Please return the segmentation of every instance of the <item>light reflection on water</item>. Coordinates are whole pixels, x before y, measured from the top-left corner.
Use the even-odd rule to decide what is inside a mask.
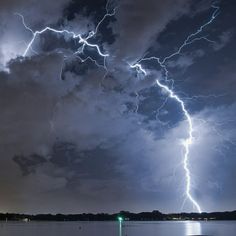
[[[122,231],[123,225],[121,221],[119,223],[119,236],[122,236]]]
[[[207,222],[185,221],[174,221],[170,222],[166,221],[156,222],[136,222],[126,221],[121,223],[117,222],[31,222],[27,223],[21,222],[0,222],[0,236],[198,236],[202,235],[215,236],[236,236],[236,221],[211,221]]]
[[[186,235],[202,235],[201,224],[202,223],[198,222],[187,221],[183,223],[185,223],[185,231]]]

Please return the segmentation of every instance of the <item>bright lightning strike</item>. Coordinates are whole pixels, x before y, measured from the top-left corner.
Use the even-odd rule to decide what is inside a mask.
[[[48,27],[46,27],[40,31],[35,31],[35,32],[26,25],[25,22],[24,18],[22,15],[18,14],[22,19],[22,20],[24,27],[28,30],[30,30],[33,35],[31,40],[28,44],[23,54],[24,58],[28,53],[31,48],[32,48],[33,44],[37,37],[37,36],[42,34],[46,32],[46,31],[50,31],[59,34],[65,34],[72,35],[70,36],[74,39],[79,39],[79,43],[82,44],[82,48],[84,48],[87,44],[87,46],[96,48],[96,49],[100,56],[105,57],[109,56],[109,54],[106,54],[102,53],[100,48],[98,45],[89,43],[88,40],[83,38],[81,34],[76,34],[75,32],[66,30],[67,29],[62,30],[58,30],[47,26]]]
[[[186,109],[184,102],[170,89],[166,86],[162,84],[157,80],[156,81],[157,85],[163,89],[168,92],[169,96],[177,101],[180,105],[188,123],[188,137],[184,142],[184,146],[185,150],[184,155],[184,167],[186,178],[186,194],[187,196],[194,205],[200,214],[202,211],[200,206],[197,202],[192,196],[191,193],[191,178],[190,171],[188,166],[189,152],[190,145],[192,144],[193,138],[193,125],[191,117],[189,113]]]
[[[167,92],[169,97],[175,100],[180,106],[188,124],[188,137],[185,139],[183,144],[184,148],[183,167],[185,172],[186,186],[186,191],[185,189],[186,196],[197,210],[200,214],[202,212],[201,208],[198,202],[194,198],[191,193],[191,172],[189,166],[189,159],[190,147],[193,142],[193,124],[192,119],[189,113],[183,100],[174,92],[173,87],[174,82],[172,80],[172,85],[170,86],[165,85],[157,79],[156,84],[162,89]],[[167,83],[168,81],[168,76],[169,72],[165,63],[170,59],[171,59],[175,56],[180,55],[181,51],[187,46],[192,44],[197,41],[202,40],[206,40],[207,42],[214,43],[214,41],[210,40],[206,37],[198,37],[199,34],[202,33],[205,28],[212,23],[219,13],[220,8],[218,6],[212,5],[212,8],[215,10],[211,16],[210,20],[205,23],[206,24],[201,25],[197,31],[189,35],[178,49],[177,51],[167,56],[163,59],[156,57],[143,58],[136,63],[130,65],[130,68],[136,69],[137,73],[141,73],[145,76],[149,73],[145,70],[140,62],[154,60],[160,65],[164,72],[164,78]],[[162,107],[166,104],[164,104],[160,107]]]
[[[78,39],[78,43],[82,44],[82,52],[79,48],[74,54],[83,53],[85,46],[92,48],[95,48],[98,53],[100,56],[105,58],[109,56],[109,54],[105,53],[103,53],[99,46],[100,45],[89,43],[89,39],[90,39],[96,35],[100,26],[104,21],[107,17],[111,17],[115,15],[116,11],[115,7],[111,13],[109,13],[108,4],[109,6],[109,2],[108,0],[106,7],[106,13],[101,20],[97,25],[94,31],[91,31],[88,36],[89,37],[83,38],[81,34],[78,34],[73,31],[65,30],[67,29],[60,30],[47,26],[41,30],[39,31],[33,31],[26,23],[23,15],[18,13],[15,14],[21,17],[23,26],[29,31],[32,33],[32,38],[28,44],[23,54],[24,57],[28,54],[29,50],[33,50],[33,45],[38,36],[48,31],[51,32],[64,35],[65,34],[70,35],[72,39]]]
[[[174,93],[172,89],[171,89],[167,86],[163,84],[158,80],[156,80],[156,83],[159,87],[167,92],[170,98],[174,99],[181,107],[181,108],[188,123],[188,138],[184,140],[184,158],[183,163],[185,172],[186,182],[186,195],[196,208],[200,214],[202,211],[200,206],[191,194],[191,178],[190,171],[188,166],[189,156],[189,148],[193,141],[193,125],[191,117],[189,113],[186,108],[184,101],[178,96]],[[146,70],[142,68],[141,64],[136,64],[131,67],[137,69],[144,73],[144,75],[148,75],[147,74]]]

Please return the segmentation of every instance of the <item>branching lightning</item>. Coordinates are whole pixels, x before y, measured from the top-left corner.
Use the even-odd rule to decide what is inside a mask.
[[[104,58],[108,57],[110,55],[107,53],[103,53],[99,46],[100,45],[90,43],[89,40],[97,34],[99,28],[106,18],[114,16],[116,12],[116,8],[114,8],[110,14],[109,9],[109,2],[108,0],[106,7],[106,13],[103,17],[98,23],[94,31],[89,32],[88,36],[84,38],[81,34],[77,34],[76,32],[67,30],[67,29],[60,30],[47,26],[41,30],[33,31],[26,23],[23,15],[18,13],[14,14],[17,15],[22,18],[22,23],[25,28],[26,29],[32,33],[32,38],[27,45],[27,46],[23,53],[23,57],[27,56],[29,50],[33,50],[33,45],[38,36],[48,31],[49,32],[53,32],[53,33],[65,35],[65,34],[69,35],[73,39],[78,40],[79,44],[83,45],[78,49],[78,50],[74,52],[74,54],[78,54],[83,53],[86,46],[91,48],[95,48],[99,55]],[[79,49],[82,48],[82,50]]]
[[[186,107],[184,100],[174,92],[174,81],[169,79],[169,72],[167,67],[166,62],[174,57],[179,55],[186,46],[190,45],[199,40],[204,40],[210,43],[214,43],[215,42],[207,38],[207,36],[199,36],[207,26],[209,26],[215,19],[219,13],[220,8],[218,6],[212,5],[214,11],[210,18],[206,23],[202,25],[193,33],[188,36],[177,50],[173,53],[169,55],[162,59],[158,57],[153,56],[139,59],[137,62],[129,64],[129,67],[136,70],[139,74],[146,76],[150,73],[143,67],[142,62],[155,60],[162,69],[164,75],[164,79],[162,82],[158,79],[156,79],[156,85],[165,91],[168,95],[163,104],[158,110],[164,107],[166,103],[168,98],[175,100],[178,105],[181,109],[186,120],[188,125],[188,137],[184,140],[183,145],[184,149],[183,164],[183,168],[185,172],[186,188],[185,193],[188,200],[192,203],[196,210],[200,213],[202,212],[200,205],[193,197],[191,191],[191,171],[189,167],[189,161],[190,147],[193,142],[193,122],[191,116]],[[32,35],[31,39],[28,43],[23,53],[24,58],[28,54],[30,50],[34,51],[33,49],[33,45],[38,36],[43,34],[48,31],[57,34],[65,35],[69,35],[73,39],[78,40],[79,44],[81,45],[73,54],[83,62],[87,60],[91,60],[98,66],[100,66],[96,61],[90,57],[83,59],[78,55],[83,53],[85,47],[94,48],[100,56],[104,58],[104,68],[107,69],[105,66],[105,59],[110,56],[108,53],[103,52],[103,51],[98,44],[93,44],[88,41],[92,38],[95,37],[101,24],[102,24],[107,17],[115,16],[116,11],[115,7],[112,12],[109,12],[108,6],[109,0],[106,6],[106,13],[101,20],[96,26],[94,31],[90,32],[87,37],[82,37],[84,36],[75,32],[64,29],[60,30],[47,26],[41,30],[33,31],[25,22],[23,15],[17,13],[17,15],[21,17],[22,23],[26,30],[30,31]],[[137,91],[136,93],[137,103],[136,108],[136,112],[138,112],[139,106],[138,108],[139,95]]]
[[[156,84],[162,89],[167,92],[169,97],[175,100],[180,106],[183,113],[188,124],[188,137],[184,140],[183,145],[184,147],[183,166],[185,173],[186,184],[186,188],[185,192],[186,196],[197,210],[200,214],[202,211],[200,205],[194,198],[191,193],[191,171],[189,167],[189,159],[190,147],[193,142],[193,122],[190,113],[189,113],[183,100],[174,92],[173,87],[174,83],[171,79],[171,87],[164,84],[157,79],[156,80]],[[141,62],[146,61],[155,60],[160,65],[164,72],[164,78],[165,82],[169,82],[168,77],[169,72],[167,67],[165,63],[170,59],[174,57],[179,55],[185,47],[192,44],[197,41],[202,40],[206,40],[207,42],[214,43],[214,41],[210,40],[206,37],[198,37],[199,34],[202,33],[205,28],[212,23],[219,13],[220,8],[218,6],[212,5],[214,11],[209,21],[199,27],[196,32],[189,35],[178,49],[177,51],[167,56],[163,59],[154,56],[147,58],[143,58],[136,63],[130,65],[131,68],[135,68],[138,73],[143,73],[145,77],[148,73],[142,66]],[[165,106],[166,100],[161,107]]]

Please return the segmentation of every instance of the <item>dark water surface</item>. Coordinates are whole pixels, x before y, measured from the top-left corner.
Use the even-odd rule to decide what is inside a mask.
[[[0,222],[0,235],[3,236],[180,236],[191,235],[232,236],[236,236],[236,221],[222,221],[200,222],[187,221],[181,222],[167,222],[125,222],[121,225],[117,222],[30,222],[26,223],[22,222]]]

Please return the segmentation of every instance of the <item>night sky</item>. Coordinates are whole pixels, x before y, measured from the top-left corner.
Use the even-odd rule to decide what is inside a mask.
[[[164,69],[154,61],[145,61],[142,65],[148,72],[147,76],[130,66],[141,59],[154,56],[162,59],[177,51],[187,37],[211,19],[214,9],[211,1],[205,0],[120,0],[107,2],[102,0],[0,0],[0,187],[0,212],[55,213],[100,212],[116,212],[122,210],[128,210],[133,212],[159,210],[165,212],[196,211],[191,202],[185,197],[186,181],[183,165],[183,140],[187,138],[188,125],[180,106],[166,91],[157,86],[156,79],[171,88],[184,102],[193,122],[193,142],[190,148],[189,159],[189,168],[191,172],[191,193],[204,211],[236,210],[236,101],[235,97],[236,81],[236,47],[235,42],[236,2],[232,0],[214,2],[214,6],[219,6],[220,10],[213,22],[203,29],[195,38],[202,38],[188,45],[177,55],[166,61],[165,65],[168,70],[168,80],[164,79]],[[91,44],[97,44],[106,57],[100,56],[95,47],[82,46],[80,42],[66,33],[55,33],[48,31],[37,36],[24,57],[24,53],[33,36],[33,32],[40,31],[49,25],[52,29],[73,31],[85,38],[94,30],[106,13],[106,7],[109,14],[100,25],[96,34],[87,41]],[[18,13],[24,17],[24,23]]]

